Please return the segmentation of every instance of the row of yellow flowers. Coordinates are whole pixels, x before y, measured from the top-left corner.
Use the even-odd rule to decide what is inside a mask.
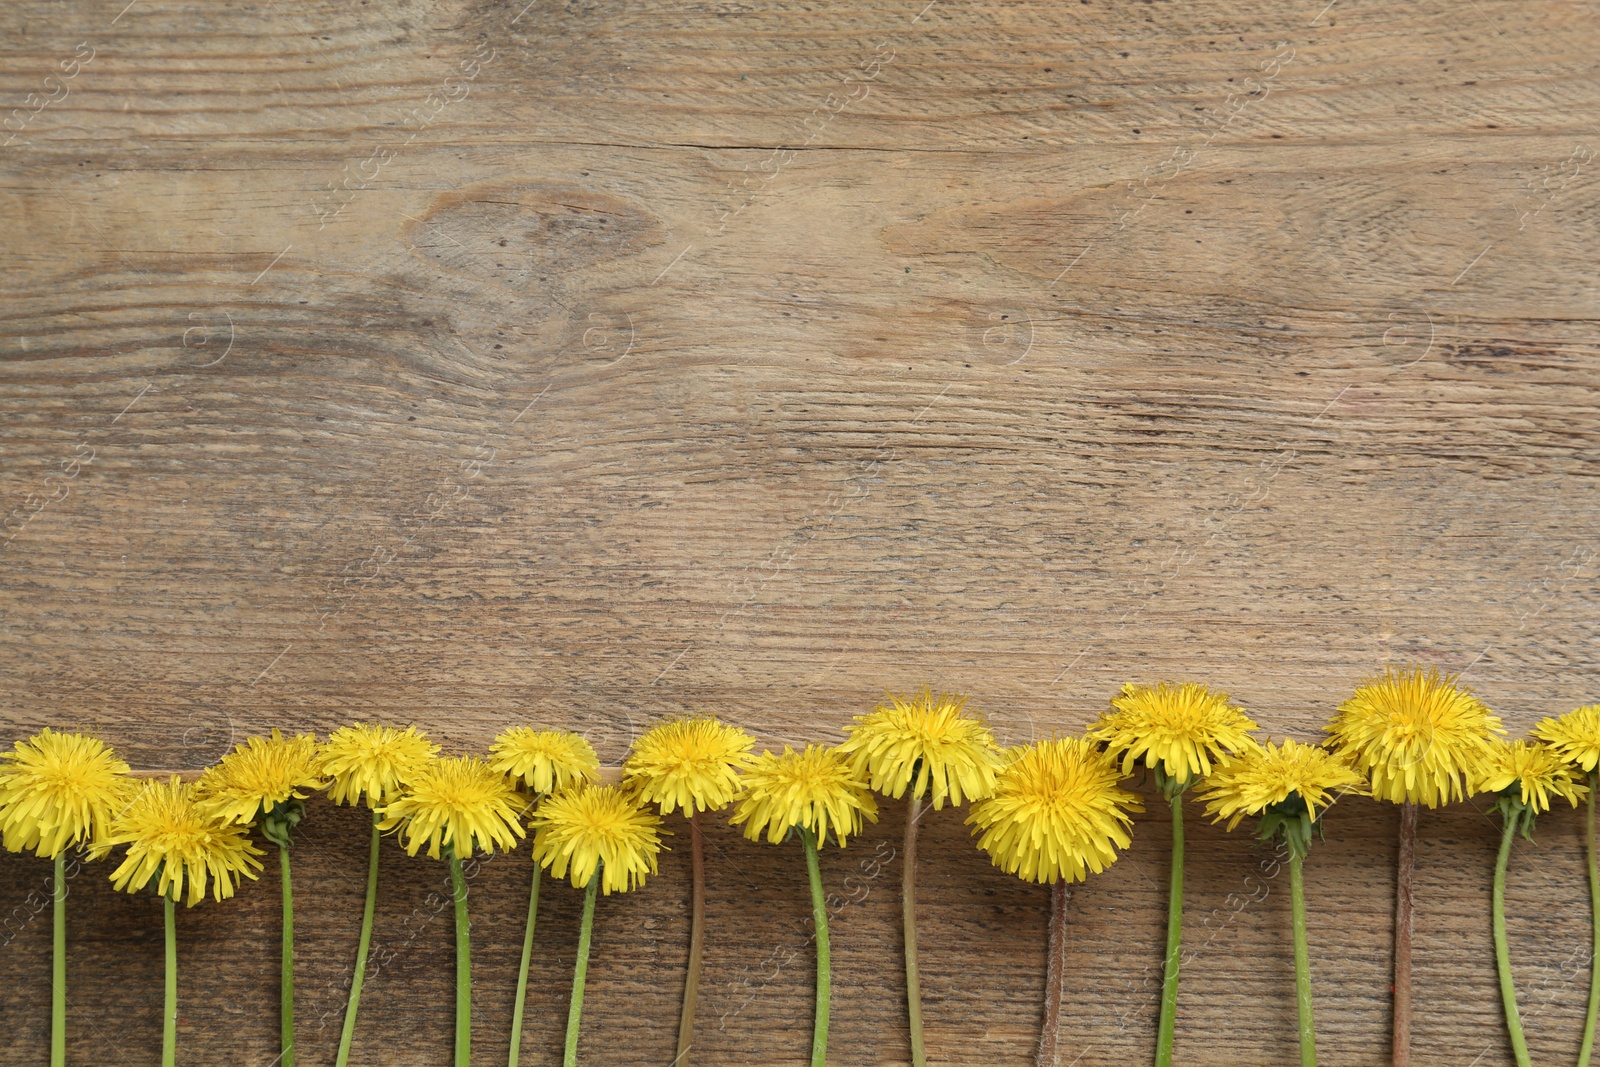
[[[914,1064],[925,1067],[915,919],[916,834],[924,809],[971,804],[967,822],[996,866],[1023,879],[1057,886],[1052,925],[1064,921],[1064,885],[1104,871],[1128,845],[1139,797],[1120,783],[1142,767],[1171,808],[1173,861],[1156,1063],[1171,1065],[1181,943],[1184,796],[1195,787],[1208,815],[1232,828],[1254,815],[1259,836],[1288,846],[1302,1065],[1316,1064],[1301,864],[1328,808],[1339,795],[1366,795],[1404,805],[1398,899],[1409,904],[1409,846],[1417,806],[1434,807],[1479,792],[1495,792],[1504,832],[1496,866],[1492,923],[1507,1026],[1519,1066],[1529,1065],[1507,959],[1502,900],[1510,845],[1554,799],[1589,800],[1589,868],[1600,951],[1600,889],[1593,835],[1594,787],[1600,756],[1600,704],[1538,723],[1533,740],[1505,741],[1500,719],[1457,680],[1424,668],[1389,669],[1363,683],[1340,705],[1324,744],[1259,742],[1256,724],[1225,694],[1195,683],[1125,686],[1085,734],[1005,749],[961,697],[924,691],[887,700],[846,727],[843,743],[755,754],[756,738],[710,717],[671,719],[640,736],[624,763],[620,785],[601,785],[598,755],[573,732],[512,727],[497,737],[486,757],[447,757],[415,726],[346,725],[321,742],[312,735],[252,737],[191,782],[140,779],[97,738],[46,729],[0,756],[0,833],[10,851],[30,850],[55,862],[52,1067],[65,1064],[65,853],[75,846],[94,858],[125,850],[109,877],[119,891],[153,889],[163,902],[167,941],[162,1064],[174,1063],[176,1031],[175,904],[225,899],[264,869],[252,830],[279,850],[283,906],[280,1064],[293,1067],[293,902],[288,848],[312,790],[372,811],[367,894],[337,1063],[348,1064],[374,919],[381,836],[394,831],[409,852],[449,862],[457,924],[456,1063],[466,1067],[470,1052],[471,965],[463,859],[512,847],[531,830],[535,862],[513,1018],[510,1065],[516,1067],[542,871],[585,892],[563,1063],[576,1065],[583,993],[597,895],[633,890],[656,872],[664,817],[679,811],[689,824],[692,874],[690,949],[675,1065],[690,1064],[704,930],[703,813],[728,810],[750,840],[799,841],[806,864],[816,930],[817,986],[812,1065],[825,1065],[830,995],[829,938],[817,850],[830,842],[842,847],[878,814],[874,792],[908,803],[902,889],[908,1018]],[[1402,907],[1396,919],[1395,1063],[1408,1060],[1410,918]],[[1052,1062],[1060,1008],[1060,982],[1050,976],[1039,1061]],[[1600,997],[1599,968],[1595,969],[1579,1067],[1588,1067]]]

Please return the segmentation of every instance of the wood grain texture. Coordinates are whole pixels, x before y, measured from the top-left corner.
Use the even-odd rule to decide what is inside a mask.
[[[774,745],[835,737],[848,716],[924,681],[969,693],[1008,743],[1082,727],[1123,681],[1191,677],[1225,687],[1275,736],[1313,737],[1343,693],[1380,664],[1422,659],[1465,674],[1515,732],[1595,698],[1600,270],[1600,91],[1594,6],[1545,0],[1050,2],[600,4],[582,0],[16,2],[0,11],[0,213],[7,220],[0,269],[0,742],[52,725],[99,731],[138,767],[198,767],[267,726],[323,730],[358,717],[419,723],[453,751],[478,751],[513,721],[577,727],[614,763],[649,722],[687,708],[713,711]],[[1031,1064],[1042,1001],[1048,892],[995,872],[948,811],[929,817],[921,882],[927,1042],[936,1063]],[[1245,833],[1194,830],[1178,1057],[1189,1065],[1284,1064],[1295,1057],[1287,894]],[[713,823],[700,1064],[804,1063],[811,1007],[804,874],[798,851],[752,845]],[[1491,968],[1488,901],[1496,828],[1476,806],[1424,813],[1419,844],[1416,1063],[1509,1064]],[[1306,869],[1324,1064],[1385,1062],[1395,809],[1342,802]],[[1074,894],[1062,1060],[1090,1067],[1148,1059],[1155,1026],[1167,830],[1159,810],[1141,817],[1127,858]],[[669,1062],[687,939],[687,853],[672,852],[644,892],[602,901],[583,1043],[587,1063]],[[233,902],[182,913],[180,1056],[188,1063],[269,1063],[275,1054],[275,870]],[[1560,1063],[1575,1053],[1589,967],[1578,815],[1551,814],[1512,863],[1509,928],[1534,1057]],[[160,912],[88,868],[72,885],[73,1062],[157,1062]],[[878,826],[824,862],[836,916],[835,1063],[906,1063],[891,805]],[[361,1063],[446,1063],[451,943],[443,866],[388,849],[376,950],[393,949],[363,1004]],[[355,939],[366,839],[360,814],[314,802],[297,851],[303,1063],[331,1063]],[[32,914],[47,866],[12,855],[0,861],[2,1063],[41,1063],[47,1040],[48,923]],[[504,1055],[528,869],[523,852],[482,863],[472,882],[479,1058]],[[541,917],[524,1063],[557,1063],[580,900],[556,886]]]

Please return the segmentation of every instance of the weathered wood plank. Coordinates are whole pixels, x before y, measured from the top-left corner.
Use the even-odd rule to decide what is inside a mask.
[[[572,725],[616,763],[641,728],[674,710],[713,710],[772,744],[834,738],[849,715],[925,680],[970,693],[1008,743],[1082,727],[1124,680],[1191,676],[1226,687],[1275,736],[1313,737],[1343,693],[1378,664],[1419,658],[1462,671],[1515,731],[1596,698],[1596,551],[1597,87],[1593,12],[1565,3],[1177,3],[529,5],[483,0],[63,6],[23,0],[0,14],[0,211],[6,220],[0,342],[0,743],[48,724],[98,730],[140,767],[199,767],[269,725],[322,730],[360,716],[420,723],[454,751],[477,751],[511,721]],[[938,1063],[1029,1064],[1040,1008],[1047,895],[990,869],[952,813],[931,819],[922,880],[929,1049]],[[1179,1056],[1190,1064],[1283,1063],[1294,1058],[1286,899],[1247,836],[1195,829]],[[811,976],[800,857],[715,829],[701,1063],[804,1063]],[[1508,1063],[1489,952],[1487,906],[1495,827],[1470,804],[1424,816],[1419,858],[1417,1063]],[[1343,801],[1307,871],[1323,1063],[1384,1063],[1395,812]],[[1153,1041],[1168,833],[1161,812],[1141,816],[1128,857],[1076,894],[1065,1051],[1085,1067],[1146,1058]],[[603,904],[583,1047],[588,1063],[670,1061],[686,938],[685,858],[674,852],[646,891]],[[275,895],[266,884],[182,915],[185,1059],[268,1063],[275,1053]],[[1586,996],[1588,938],[1577,814],[1558,812],[1512,867],[1510,934],[1535,1057],[1571,1058]],[[160,914],[90,870],[73,882],[73,1061],[156,1062]],[[824,868],[838,894],[835,1061],[906,1063],[897,926],[897,809]],[[383,870],[389,961],[372,987],[358,1048],[363,1063],[446,1063],[452,948],[440,866],[389,850]],[[316,802],[298,856],[305,1063],[330,1062],[360,901],[361,816]],[[45,1057],[48,925],[31,914],[45,865],[8,856],[0,864],[0,913],[8,913],[0,1063]],[[484,864],[473,883],[481,1058],[503,1056],[529,860],[521,853]],[[524,1063],[556,1062],[577,922],[576,893],[548,892]]]

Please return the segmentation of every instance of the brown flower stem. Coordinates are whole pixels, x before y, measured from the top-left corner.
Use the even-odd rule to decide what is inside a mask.
[[[913,1067],[928,1067],[923,1037],[920,984],[915,919],[916,902],[915,881],[917,863],[916,848],[916,837],[922,811],[922,800],[914,791],[910,797],[904,839],[904,859],[902,889],[902,903],[908,1015]]]
[[[1394,940],[1392,1067],[1409,1067],[1411,1008],[1411,978],[1413,923],[1413,886],[1418,808],[1415,802],[1404,802],[1401,807],[1399,837]]]
[[[676,1056],[672,1067],[688,1067],[693,1040],[694,1022],[702,964],[704,932],[705,892],[703,839],[699,810],[690,815],[692,874],[692,901],[690,946],[681,1012]]]
[[[1044,1015],[1037,1056],[1037,1067],[1059,1067],[1058,1040],[1067,949],[1067,914],[1071,891],[1065,878],[1054,882],[1051,889],[1051,905],[1048,930],[1047,966]]]

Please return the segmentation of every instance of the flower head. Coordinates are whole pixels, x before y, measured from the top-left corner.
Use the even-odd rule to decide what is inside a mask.
[[[356,724],[335,729],[321,749],[316,771],[330,780],[328,795],[337,804],[355,804],[363,800],[370,807],[377,808],[395,796],[407,780],[438,752],[439,747],[413,726],[400,729],[379,725]]]
[[[110,875],[115,889],[137,892],[155,878],[157,892],[175,901],[184,896],[189,907],[204,898],[209,880],[215,901],[231,897],[243,878],[255,879],[263,866],[257,857],[263,853],[250,840],[247,826],[226,822],[197,803],[194,786],[173,776],[169,782],[147,781],[124,810],[112,820],[107,843],[128,845],[123,863]]]
[[[53,859],[69,846],[89,845],[93,851],[103,855],[105,834],[111,821],[138,788],[128,776],[129,766],[98,738],[72,733],[56,733],[45,727],[38,735],[16,743],[12,751],[0,754],[0,831],[8,851],[34,850],[41,857]]]
[[[598,756],[587,740],[576,733],[556,730],[537,731],[524,725],[504,730],[491,746],[489,763],[497,772],[520,780],[534,794],[546,794],[579,784],[596,782],[599,772]]]
[[[781,842],[791,828],[801,828],[813,835],[820,846],[831,830],[842,849],[849,835],[860,833],[864,820],[877,822],[877,808],[869,787],[840,750],[814,744],[797,753],[787,745],[781,755],[763,751],[745,773],[732,824],[745,824],[745,836],[751,841],[759,840],[764,832],[769,843]]]
[[[1088,738],[1106,743],[1108,750],[1121,759],[1122,772],[1127,775],[1141,758],[1147,767],[1160,770],[1175,783],[1184,786],[1198,776],[1210,774],[1214,764],[1235,753],[1248,750],[1258,745],[1249,732],[1257,728],[1240,707],[1231,705],[1227,694],[1196,683],[1169,684],[1164,682],[1152,687],[1126,683],[1107,711],[1088,730]]]
[[[318,768],[318,745],[314,735],[306,734],[286,738],[274,727],[269,738],[251,737],[202,773],[195,787],[195,798],[209,812],[229,823],[253,823],[276,806],[294,800],[304,800],[309,794],[303,790],[320,789],[325,783]]]
[[[623,781],[643,802],[658,804],[664,816],[680,806],[686,815],[726,807],[739,791],[739,773],[752,762],[751,751],[756,740],[742,729],[721,723],[710,716],[668,721],[651,729],[637,740],[623,768]]]
[[[1593,771],[1600,762],[1600,703],[1578,708],[1557,718],[1544,718],[1533,728],[1533,735],[1550,745],[1552,749],[1564,759],[1585,771]]]
[[[601,890],[606,894],[628,891],[642,885],[647,874],[655,874],[661,844],[660,817],[639,803],[629,792],[617,786],[585,786],[552,795],[542,801],[534,816],[535,836],[533,846],[534,857],[557,878],[568,877],[575,888],[586,887],[599,869]]]
[[[524,804],[510,781],[480,758],[466,757],[433,757],[414,772],[397,797],[378,809],[380,830],[400,829],[408,855],[415,855],[425,842],[431,859],[441,859],[441,847],[448,847],[462,860],[479,850],[492,854],[496,848],[511,849],[524,834],[520,816]]]
[[[1335,792],[1365,793],[1365,778],[1340,757],[1319,745],[1300,743],[1290,739],[1279,745],[1269,743],[1227,760],[1207,777],[1200,798],[1207,802],[1206,814],[1218,821],[1229,818],[1228,830],[1235,829],[1245,815],[1262,815],[1271,808],[1288,803],[1303,805],[1311,823],[1319,817],[1318,808],[1327,809]]]
[[[1003,762],[998,744],[982,719],[964,714],[965,696],[935,693],[927,688],[908,698],[893,695],[867,715],[855,717],[855,724],[846,728],[849,737],[838,750],[851,757],[854,774],[868,777],[871,788],[897,799],[910,787],[915,797],[931,796],[932,805],[937,811],[947,800],[953,805],[987,796],[994,790],[996,772]]]
[[[1121,777],[1115,759],[1087,738],[1067,738],[1040,742],[1021,748],[999,774],[993,795],[975,803],[966,821],[981,834],[977,846],[989,854],[995,866],[1029,881],[1052,884],[1063,878],[1069,882],[1085,880],[1089,872],[1100,873],[1117,858],[1116,849],[1129,846],[1130,811],[1143,810],[1139,796],[1118,786]]]
[[[1474,786],[1474,791],[1504,793],[1516,790],[1516,800],[1534,813],[1548,811],[1554,798],[1563,798],[1574,806],[1588,794],[1588,787],[1581,782],[1577,768],[1548,746],[1521,740],[1513,742],[1496,740],[1491,743],[1489,752]]]
[[[1478,697],[1456,683],[1455,677],[1441,677],[1435,669],[1414,668],[1399,670],[1389,667],[1381,675],[1363,682],[1339,708],[1336,717],[1325,729],[1332,735],[1331,747],[1369,777],[1374,797],[1396,803],[1416,802],[1432,808],[1466,796],[1467,787],[1483,773],[1493,733],[1503,733],[1500,721]]]

